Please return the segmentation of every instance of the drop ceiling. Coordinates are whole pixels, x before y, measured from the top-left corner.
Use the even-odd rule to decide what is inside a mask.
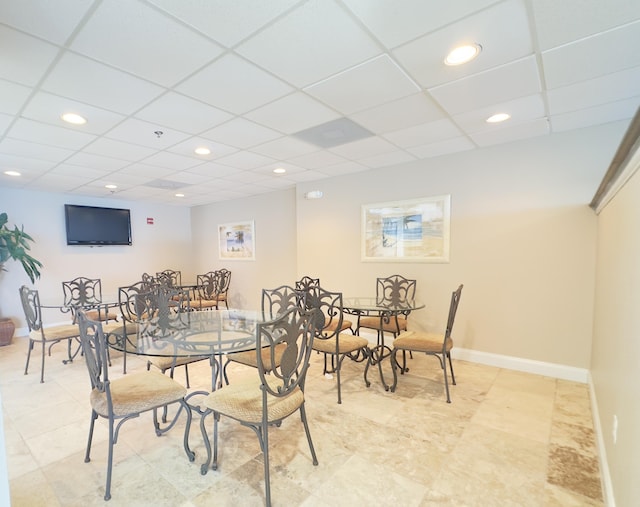
[[[640,102],[640,2],[633,0],[396,0],[35,0],[0,2],[0,186],[64,193],[85,197],[115,197],[126,200],[192,206],[255,195],[344,174],[394,166],[447,154],[632,118]],[[450,49],[463,42],[481,44],[481,55],[466,65],[450,67],[442,62]],[[74,112],[88,119],[86,124],[74,126],[60,120],[64,112]],[[487,116],[506,111],[512,118],[500,124],[485,123]],[[209,155],[194,154],[196,147],[209,147]],[[19,177],[5,175],[7,169],[22,173]],[[284,174],[272,173],[278,167],[286,169]]]

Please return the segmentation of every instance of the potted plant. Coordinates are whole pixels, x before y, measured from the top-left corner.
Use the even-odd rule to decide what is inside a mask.
[[[34,241],[32,237],[24,231],[23,227],[19,228],[15,225],[12,229],[8,225],[8,218],[7,213],[0,213],[0,271],[6,271],[5,263],[10,260],[14,260],[21,263],[25,271],[33,284],[40,274],[41,263],[30,255],[30,244]],[[0,318],[0,346],[6,345],[11,343],[15,326],[11,319],[5,318]]]

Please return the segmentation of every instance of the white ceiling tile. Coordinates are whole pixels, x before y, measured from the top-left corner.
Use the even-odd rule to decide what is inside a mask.
[[[270,175],[263,173],[256,173],[252,171],[239,171],[235,173],[225,176],[226,180],[235,182],[244,183],[261,183],[271,177]],[[283,176],[281,179],[285,179]]]
[[[21,172],[23,176],[30,174],[34,175],[43,173],[55,166],[58,162],[48,161],[27,157],[5,154],[0,154],[0,173],[6,170],[12,169]]]
[[[600,76],[604,74],[620,71],[640,65],[640,53],[637,49],[640,38],[640,21],[634,23],[541,53],[547,87],[553,89]]]
[[[231,114],[180,94],[168,92],[155,100],[136,113],[136,117],[148,122],[166,126],[192,134],[197,134],[233,118]]]
[[[18,140],[5,137],[0,143],[0,152],[4,154],[14,155],[43,160],[56,162],[60,162],[66,159],[74,153],[72,150],[52,146],[31,142]]]
[[[184,141],[170,147],[167,151],[191,157],[201,162],[218,158],[238,151],[237,148],[212,141],[202,137],[190,137]],[[200,155],[195,153],[195,149],[201,147],[206,147],[212,152],[207,155]]]
[[[427,123],[388,133],[382,136],[401,148],[407,148],[436,142],[461,136],[462,133],[451,120],[444,118],[443,119]]]
[[[3,132],[8,129],[9,125],[11,124],[14,119],[14,116],[8,114],[0,113],[0,132]]]
[[[640,86],[640,66],[564,87],[549,90],[547,94],[550,113],[553,115],[591,107],[621,99],[629,98],[639,94]]]
[[[231,3],[227,0],[208,0],[204,2],[200,0],[182,0],[178,3],[174,0],[148,0],[152,3],[180,19],[196,29],[228,47],[231,47],[287,10],[299,1],[297,0],[270,0],[266,2],[262,0],[245,0]]]
[[[407,150],[420,159],[425,159],[474,149],[475,145],[466,137],[459,137],[457,138],[436,142],[414,147]]]
[[[146,164],[169,168],[176,170],[182,170],[199,165],[204,162],[194,158],[176,154],[165,151],[161,151],[141,161]]]
[[[397,147],[382,138],[376,137],[372,137],[363,139],[331,148],[331,151],[348,159],[355,160],[384,153],[391,152],[397,150]]]
[[[370,157],[359,159],[359,163],[371,168],[375,168],[384,167],[415,161],[416,157],[402,150],[396,151]]]
[[[259,154],[246,151],[237,152],[218,159],[219,163],[240,169],[244,169],[246,170],[251,169],[274,162],[274,160]]]
[[[292,88],[281,80],[233,54],[227,54],[203,69],[176,87],[178,91],[201,100],[218,108],[238,114],[244,113],[280,97],[290,92]]]
[[[339,176],[353,173],[362,172],[370,169],[363,165],[356,162],[351,161],[347,161],[342,163],[326,166],[319,169],[320,172],[329,176]]]
[[[552,132],[558,132],[573,129],[582,128],[594,125],[633,118],[637,111],[640,104],[640,94],[629,99],[599,105],[591,108],[555,115],[551,119]]]
[[[74,150],[81,148],[96,138],[96,136],[71,129],[49,125],[26,119],[19,119],[13,125],[7,134],[11,138],[23,140],[28,140],[45,145],[52,145]]]
[[[241,117],[236,118],[210,130],[202,134],[203,136],[216,141],[241,148],[248,148],[281,137],[281,133],[250,121]]]
[[[628,23],[630,19],[640,19],[640,2],[632,0],[565,0],[537,0],[531,3],[536,22],[538,40],[542,51]]]
[[[193,167],[186,171],[196,174],[200,174],[212,178],[216,179],[224,177],[231,174],[235,174],[241,170],[239,169],[214,162],[209,162]]]
[[[444,0],[429,1],[419,0],[404,0],[400,3],[387,0],[342,0],[387,47],[393,47],[435,30],[444,25],[448,25],[455,21],[472,14],[496,2],[496,0],[458,0],[454,1]]]
[[[163,85],[170,86],[180,81],[222,53],[222,48],[208,39],[184,26],[173,22],[169,17],[142,3],[128,0],[111,0],[99,4],[93,14],[73,40],[71,49],[85,55]],[[144,23],[140,23],[139,19],[144,19]]]
[[[14,115],[18,113],[31,93],[31,89],[26,86],[0,79],[0,112]]]
[[[301,172],[289,174],[288,178],[295,183],[313,181],[315,181],[327,178],[327,175],[316,171],[306,170]]]
[[[318,151],[318,147],[294,138],[283,137],[252,148],[252,151],[279,160],[283,160]]]
[[[22,114],[23,117],[54,125],[60,126],[77,131],[95,134],[103,134],[122,121],[125,117],[120,114],[98,108],[73,100],[44,92],[38,92],[27,104]],[[83,116],[88,122],[83,125],[74,125],[63,121],[60,116],[65,113],[74,113]]]
[[[84,148],[83,151],[100,155],[114,157],[120,159],[131,161],[137,161],[147,157],[156,152],[154,149],[126,142],[101,137]]]
[[[134,163],[120,170],[119,173],[125,174],[129,174],[144,177],[148,180],[152,180],[165,177],[175,172],[174,170],[141,163]]]
[[[92,168],[64,163],[58,165],[47,174],[57,175],[56,174],[75,177],[86,181],[90,181],[104,176],[108,171]]]
[[[444,116],[442,109],[429,97],[423,93],[418,93],[350,115],[352,120],[376,134],[381,134],[440,119]]]
[[[534,56],[518,61],[430,89],[429,93],[448,113],[453,115],[512,100],[521,97],[541,92],[540,80]]]
[[[289,162],[285,162],[277,161],[251,170],[253,173],[266,175],[270,178],[280,179],[281,178],[290,178],[292,174],[307,172],[307,169],[296,165]],[[280,168],[285,169],[286,173],[274,173],[275,168]]]
[[[46,173],[37,178],[31,186],[34,189],[41,189],[49,191],[71,191],[84,184],[88,181],[86,178],[80,178],[73,176],[51,173]]]
[[[33,86],[42,78],[58,53],[58,49],[53,45],[7,27],[0,24],[0,48],[4,48],[0,52],[0,78],[6,79],[26,85]]]
[[[330,106],[345,114],[350,114],[416,93],[421,89],[385,54],[377,57],[365,63],[358,65],[318,83],[306,88],[305,91]]]
[[[508,0],[430,34],[397,49],[393,53],[409,74],[423,86],[428,88],[473,74],[531,55],[533,48],[526,11],[523,0]],[[465,65],[451,66],[444,65],[444,58],[454,47],[466,43],[478,43],[484,48],[478,57]]]
[[[506,126],[506,123],[487,123],[486,119],[495,114],[502,113],[508,114],[512,117],[508,120],[509,125],[526,122],[536,119],[545,117],[545,109],[544,102],[540,93],[506,102],[467,112],[453,116],[453,120],[464,133],[472,133],[503,128]]]
[[[115,171],[124,167],[130,163],[129,161],[83,152],[78,152],[64,161],[68,164],[102,170],[103,171]]]
[[[190,136],[181,132],[133,118],[129,118],[107,133],[108,138],[140,145],[159,150],[161,150],[185,140]],[[155,133],[160,131],[160,135]]]
[[[31,0],[27,2],[4,1],[0,6],[0,17],[3,23],[10,25],[31,34],[55,43],[61,45],[69,38],[76,26],[94,2],[93,0]]]
[[[380,48],[358,24],[341,8],[332,0],[310,0],[278,20],[238,47],[237,51],[254,62],[299,87],[306,86],[382,53]]]
[[[197,185],[209,179],[208,177],[195,173],[184,171],[179,171],[181,172],[176,172],[165,178],[170,181],[181,183],[187,185]]]
[[[165,90],[156,85],[86,58],[82,56],[66,52],[55,67],[46,78],[42,86],[43,90],[79,101],[124,114],[130,114],[160,95]]]
[[[340,115],[304,93],[298,92],[287,96],[246,114],[246,117],[259,123],[286,133],[291,134],[315,125],[322,124],[340,117]]]
[[[320,169],[326,166],[347,162],[344,158],[325,150],[315,151],[315,152],[292,158],[288,161],[292,163],[308,169]]]
[[[470,135],[473,141],[481,147],[499,144],[518,140],[533,137],[544,135],[549,133],[549,124],[548,119],[544,118],[532,121],[527,123],[523,123],[499,129],[482,132]]]

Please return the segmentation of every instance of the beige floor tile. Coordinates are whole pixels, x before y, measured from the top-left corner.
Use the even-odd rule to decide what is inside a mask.
[[[450,385],[452,404],[445,401],[442,371],[434,358],[416,354],[408,363],[410,371],[399,376],[396,393],[386,391],[375,368],[369,371],[370,388],[364,387],[364,363],[344,362],[342,374],[343,404],[337,404],[337,379],[323,376],[322,356],[313,353],[306,387],[307,415],[319,465],[314,466],[299,417],[293,416],[269,431],[271,483],[273,504],[315,507],[363,505],[468,506],[602,506],[588,389],[586,385],[454,360],[457,385]],[[39,384],[38,363],[34,361],[27,376],[23,375],[27,341],[18,338],[12,345],[0,348],[0,377],[12,506],[104,506],[107,451],[107,421],[97,420],[90,463],[83,462],[90,417],[88,376],[82,358],[64,366],[65,348],[56,347],[46,361],[45,384]],[[213,505],[265,505],[263,459],[255,432],[227,418],[220,422],[219,469],[200,474],[206,453],[197,416],[192,423],[189,442],[196,459],[190,463],[183,448],[184,414],[170,433],[156,437],[150,413],[123,424],[114,452],[113,487],[109,506],[195,507]],[[189,365],[191,392],[211,387],[211,370],[205,362]],[[255,369],[232,364],[227,371],[232,382],[255,375]],[[144,357],[127,356],[128,372],[146,370]],[[122,377],[122,356],[112,356],[111,378]],[[212,435],[213,417],[205,421],[209,439]],[[175,373],[176,380],[185,382],[184,368]],[[385,365],[386,382],[392,382],[391,370]]]

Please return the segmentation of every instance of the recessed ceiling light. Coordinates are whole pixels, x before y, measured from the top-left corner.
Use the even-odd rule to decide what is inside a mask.
[[[177,197],[181,198],[185,196],[185,194],[181,193],[177,193],[176,192],[175,197]]]
[[[4,171],[4,175],[5,174],[9,176],[15,176],[13,177],[21,176],[21,173],[17,171],[13,170],[6,170],[8,171]]]
[[[493,115],[486,119],[487,124],[488,123],[497,123],[505,121],[509,119],[510,115],[506,113],[498,113]]]
[[[116,189],[118,188],[117,185],[113,184],[108,184],[104,186],[106,187],[104,188],[111,189]]]
[[[211,152],[209,148],[205,147],[199,147],[194,150],[196,154],[201,155],[209,155]]]
[[[81,125],[86,123],[87,121],[85,118],[75,113],[64,113],[61,117],[65,122],[70,123],[76,125]]]
[[[461,65],[470,61],[478,56],[482,49],[479,44],[467,44],[455,48],[448,54],[444,61],[445,64],[451,66]]]
[[[282,174],[286,173],[286,169],[279,167],[274,169],[273,172],[277,174]]]

